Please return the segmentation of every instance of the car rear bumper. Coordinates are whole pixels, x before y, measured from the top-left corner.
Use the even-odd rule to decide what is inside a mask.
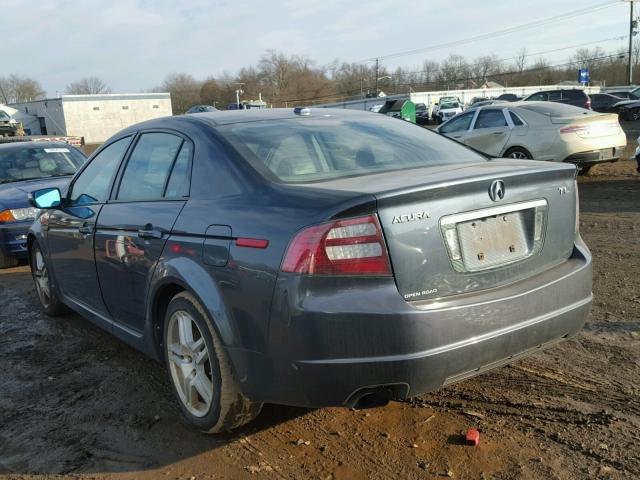
[[[27,246],[27,236],[29,227],[32,222],[20,222],[19,224],[9,225],[0,225],[0,250],[7,256],[23,258],[28,255]]]
[[[619,147],[608,148],[590,151],[575,153],[565,158],[564,162],[575,164],[580,167],[584,167],[602,163],[609,163],[618,161],[625,150],[625,146],[617,146]]]
[[[363,395],[383,388],[391,392],[391,397],[401,399],[431,391],[538,351],[577,333],[585,322],[591,308],[591,256],[586,246],[579,241],[571,258],[556,267],[512,285],[420,304],[409,304],[402,299],[395,288],[382,280],[367,292],[354,286],[339,290],[318,284],[314,292],[295,284],[293,278],[279,278],[270,326],[269,352],[263,353],[231,348],[227,349],[245,394],[256,401],[312,407],[356,405]]]

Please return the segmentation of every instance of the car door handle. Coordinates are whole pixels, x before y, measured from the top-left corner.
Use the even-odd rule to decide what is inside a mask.
[[[493,135],[502,135],[506,132],[493,132]]]
[[[79,226],[78,230],[80,234],[84,235],[88,235],[93,233],[93,226],[84,225],[80,227]]]
[[[163,231],[156,229],[151,225],[147,224],[142,228],[138,230],[138,235],[140,238],[151,239],[161,239],[163,236]]]

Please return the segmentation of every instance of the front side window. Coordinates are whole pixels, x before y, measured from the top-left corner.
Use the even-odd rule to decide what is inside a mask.
[[[440,133],[451,133],[461,131],[468,130],[475,112],[469,112],[462,115],[460,115],[443,125],[440,129]]]
[[[481,110],[475,123],[474,130],[485,128],[491,128],[506,127],[507,123],[502,110],[490,109],[485,110]]]
[[[57,145],[32,147],[20,146],[0,151],[0,183],[8,183],[31,179],[67,176],[73,175],[83,164],[87,157],[71,146]]]
[[[109,197],[109,189],[117,168],[127,149],[132,137],[126,137],[111,144],[99,152],[91,161],[78,177],[73,184],[70,197],[72,205],[83,205],[97,203],[104,203]]]
[[[529,101],[546,101],[547,99],[547,94],[544,92],[539,92],[529,96],[526,100]]]
[[[330,115],[325,116],[319,115],[294,119],[272,120],[222,126],[217,129],[236,149],[246,160],[267,177],[288,183],[315,182],[350,176],[356,176],[437,165],[484,162],[485,158],[441,136],[417,126],[383,116],[371,115],[341,118]]]
[[[117,199],[123,201],[135,201],[159,199],[163,197],[166,183],[172,167],[183,141],[181,137],[166,133],[146,133],[141,135],[131,154],[124,171],[118,192]]]

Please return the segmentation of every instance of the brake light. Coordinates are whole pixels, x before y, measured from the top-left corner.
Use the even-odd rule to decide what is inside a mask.
[[[590,128],[588,126],[580,125],[573,125],[575,126],[564,127],[560,129],[560,133],[562,134],[577,133],[585,133],[589,132]]]
[[[16,220],[11,210],[7,209],[8,210],[1,211],[0,214],[0,224],[5,223],[12,222],[16,221]]]
[[[332,222],[314,226],[304,229],[295,236],[288,248],[281,267],[282,271],[287,272],[315,275],[357,275],[392,276],[388,253],[377,214],[362,217]]]

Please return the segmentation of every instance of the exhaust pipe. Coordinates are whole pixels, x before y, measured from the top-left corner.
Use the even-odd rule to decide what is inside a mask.
[[[377,408],[385,406],[389,403],[393,396],[393,392],[390,388],[379,387],[377,388],[369,388],[358,391],[352,398],[351,402],[354,408],[359,409]]]

